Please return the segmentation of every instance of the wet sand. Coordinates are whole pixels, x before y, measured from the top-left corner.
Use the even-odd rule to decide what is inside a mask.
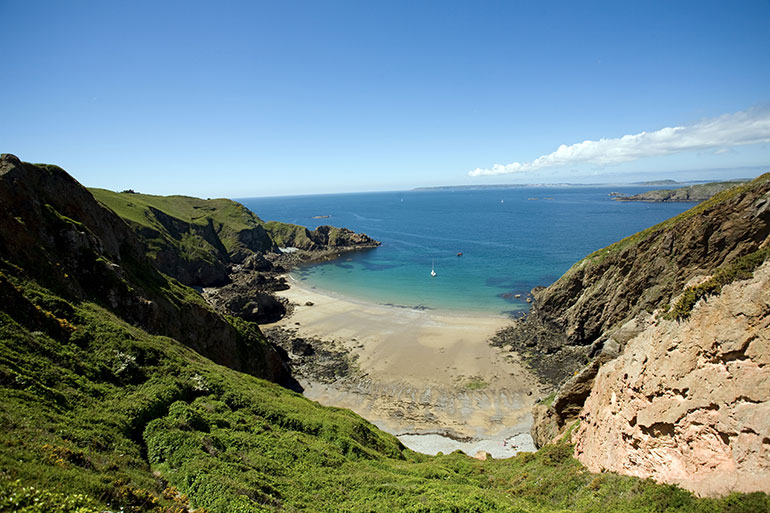
[[[274,325],[296,330],[296,336],[314,338],[344,346],[358,366],[354,375],[332,384],[302,383],[307,397],[325,405],[349,408],[387,431],[397,435],[410,448],[428,453],[460,449],[472,455],[478,450],[488,452],[497,457],[511,456],[519,450],[533,450],[528,433],[531,422],[530,409],[545,389],[519,361],[515,354],[491,346],[487,341],[510,320],[500,316],[469,316],[450,311],[421,310],[362,302],[311,288],[290,279],[291,289],[277,293],[295,304],[293,314]]]

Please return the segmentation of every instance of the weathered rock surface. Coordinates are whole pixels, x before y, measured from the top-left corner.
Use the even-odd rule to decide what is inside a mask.
[[[108,308],[125,321],[142,327],[149,332],[174,338],[217,363],[268,379],[279,381],[287,374],[282,359],[256,328],[239,330],[205,303],[198,295],[158,272],[145,255],[145,249],[129,226],[112,211],[96,201],[89,191],[58,166],[26,164],[13,155],[3,154],[0,159],[0,268],[13,273],[24,272],[69,301],[91,301]]]
[[[363,248],[380,246],[379,242],[362,233],[357,233],[345,228],[339,228],[326,225],[318,226],[314,231],[302,226],[271,221],[265,224],[267,231],[278,246],[285,248],[292,248],[309,251],[341,249],[346,248]]]
[[[609,359],[603,346],[612,340],[609,353],[621,353],[627,340],[643,327],[651,312],[671,304],[687,284],[709,275],[721,266],[728,265],[741,256],[757,251],[770,235],[770,174],[765,174],[750,182],[730,189],[678,216],[596,252],[575,265],[549,288],[532,290],[536,300],[528,316],[498,333],[492,343],[518,352],[543,381],[550,383],[558,391],[551,406],[539,405],[534,412],[533,437],[539,446],[549,441],[576,419],[601,364]]]
[[[770,262],[755,270],[753,278],[725,286],[720,294],[698,304],[687,321],[656,321],[629,342],[622,356],[602,366],[580,416],[581,424],[571,439],[576,443],[575,456],[593,472],[608,470],[680,485],[701,495],[716,495],[734,491],[746,492],[759,491],[770,492]]]

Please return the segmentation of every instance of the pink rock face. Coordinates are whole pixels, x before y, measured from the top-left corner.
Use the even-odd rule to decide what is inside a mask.
[[[605,470],[677,484],[702,496],[715,496],[733,492],[770,491],[770,328],[770,263],[766,262],[754,274],[754,278],[725,286],[720,294],[699,302],[686,322],[657,321],[629,342],[623,354],[601,368],[581,414],[581,422],[572,439],[576,443],[575,456],[593,472]]]

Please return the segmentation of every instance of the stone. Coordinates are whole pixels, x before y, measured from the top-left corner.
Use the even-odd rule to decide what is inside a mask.
[[[770,368],[767,364],[770,341],[770,262],[765,262],[751,278],[725,286],[720,294],[698,303],[686,321],[657,321],[628,342],[624,354],[600,368],[580,416],[581,424],[573,435],[576,457],[593,472],[610,471],[679,485],[699,495],[722,495],[732,492],[770,492]]]

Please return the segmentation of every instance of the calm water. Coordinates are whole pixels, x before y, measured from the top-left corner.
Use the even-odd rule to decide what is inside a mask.
[[[578,187],[528,188],[458,191],[414,191],[244,199],[239,200],[263,219],[294,223],[314,228],[322,223],[341,226],[365,233],[381,241],[383,246],[373,250],[352,253],[335,262],[304,267],[294,272],[294,277],[312,286],[355,298],[383,304],[496,313],[509,313],[528,309],[524,299],[532,287],[549,285],[575,262],[593,251],[686,210],[692,204],[615,202],[607,195],[611,190],[634,194],[653,187]],[[432,264],[437,274],[434,279],[430,275]],[[314,219],[328,214],[330,219]]]

